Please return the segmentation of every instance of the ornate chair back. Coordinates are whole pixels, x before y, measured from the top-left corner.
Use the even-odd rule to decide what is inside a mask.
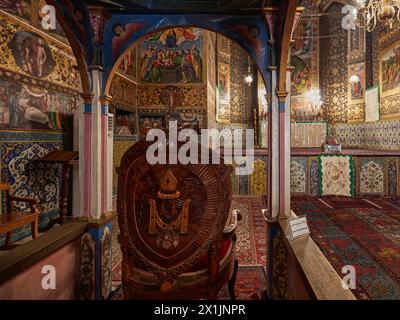
[[[120,241],[123,257],[122,279],[125,285],[130,284],[130,279],[137,269],[151,272],[158,280],[160,294],[172,293],[175,289],[174,282],[181,274],[189,271],[205,257],[209,256],[208,267],[210,271],[211,282],[218,277],[219,262],[218,257],[222,241],[224,228],[229,214],[231,197],[231,166],[222,165],[183,164],[169,165],[150,165],[146,159],[146,153],[151,143],[144,141],[140,141],[130,148],[123,157],[118,172],[118,218],[120,229]]]

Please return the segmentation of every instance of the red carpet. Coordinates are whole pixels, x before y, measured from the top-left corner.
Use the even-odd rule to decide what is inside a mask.
[[[248,197],[235,197],[232,198],[232,209],[239,209],[243,218],[238,224],[237,232],[236,255],[240,264],[235,289],[238,300],[256,300],[261,298],[262,294],[266,287],[266,277],[265,273],[266,261],[266,224],[261,213],[262,205],[262,201],[261,197],[252,196]],[[122,257],[117,239],[117,234],[119,231],[117,224],[116,219],[113,229],[113,270],[112,279],[114,292],[111,299],[118,300],[122,299],[121,278],[121,261]],[[220,290],[219,299],[226,300],[230,299],[227,287],[225,287]]]
[[[232,202],[231,209],[239,209],[243,217],[241,221],[239,221],[237,231],[236,255],[240,265],[247,266],[266,266],[266,223],[262,215],[262,197],[253,196],[243,197],[236,196],[232,198]]]
[[[400,299],[400,208],[396,206],[397,200],[381,198],[370,198],[356,199],[342,198],[322,197],[322,202],[318,198],[304,197],[292,197],[293,209],[297,214],[306,214],[309,222],[312,237],[321,250],[335,268],[340,275],[344,265],[353,265],[356,270],[356,289],[352,291],[360,299]],[[349,207],[344,207],[345,203]]]

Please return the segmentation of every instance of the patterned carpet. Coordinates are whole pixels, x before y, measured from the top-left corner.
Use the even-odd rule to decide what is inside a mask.
[[[266,224],[262,215],[262,197],[252,196],[241,197],[237,196],[232,198],[231,209],[239,209],[242,215],[242,220],[238,222],[238,226],[236,234],[238,239],[236,245],[236,254],[240,265],[245,266],[266,266]]]
[[[266,276],[265,272],[266,260],[266,224],[261,214],[262,204],[262,198],[257,196],[243,197],[236,196],[232,198],[232,209],[239,209],[243,218],[238,224],[237,232],[236,255],[239,261],[239,269],[235,289],[238,300],[256,300],[261,299],[262,293],[266,287]],[[110,299],[117,300],[122,299],[121,278],[121,264],[122,256],[119,245],[117,241],[117,235],[119,231],[117,220],[115,220],[113,226],[113,271],[112,276],[113,292]],[[226,300],[230,299],[227,287],[225,287],[220,290],[219,299]]]
[[[353,265],[356,270],[356,288],[353,292],[358,299],[400,299],[400,199],[386,198],[376,198],[368,197],[351,199],[342,197],[324,197],[320,198],[302,197],[293,197],[292,202],[294,211],[298,214],[306,214],[308,219],[313,239],[340,275],[343,265]]]

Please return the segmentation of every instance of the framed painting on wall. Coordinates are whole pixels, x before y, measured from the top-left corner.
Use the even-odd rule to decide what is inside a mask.
[[[349,104],[358,104],[364,102],[365,94],[366,81],[365,72],[365,62],[360,62],[350,65],[349,64],[349,69],[348,73],[349,79]]]
[[[394,95],[400,93],[400,41],[397,41],[390,46],[381,50],[380,57],[380,77],[381,93],[381,97],[385,97]]]

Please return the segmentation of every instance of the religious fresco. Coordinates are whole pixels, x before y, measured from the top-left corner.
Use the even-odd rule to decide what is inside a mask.
[[[149,130],[154,129],[166,129],[166,117],[165,113],[140,113],[139,116],[139,130],[140,136],[141,138],[145,138]]]
[[[304,94],[311,90],[319,87],[319,42],[318,38],[319,34],[319,19],[315,17],[319,12],[318,8],[313,0],[298,0],[299,6],[306,8],[303,13],[298,22],[293,34],[293,46],[291,52],[290,63],[293,68],[291,75],[291,109],[295,119],[298,111],[303,109],[305,104],[309,104]]]
[[[12,14],[28,19],[29,19],[30,15],[29,13],[30,9],[30,5],[29,1],[17,0],[0,0],[0,9]]]
[[[119,51],[127,42],[135,32],[144,27],[145,23],[143,22],[138,22],[136,23],[128,23],[126,24],[116,23],[112,25],[112,30],[113,34],[112,39],[112,45],[113,59],[116,59]]]
[[[190,84],[203,82],[203,34],[200,29],[192,28],[173,28],[153,34],[142,42],[139,47],[140,56],[139,71],[139,78],[142,83],[159,84],[171,84],[186,83]]]
[[[47,14],[41,12],[41,8],[47,5],[46,1],[42,0],[18,0],[14,1],[6,0],[0,0],[0,9],[5,11],[9,13],[35,27],[62,41],[67,42],[66,36],[57,20],[56,22],[55,29],[51,30],[44,29],[42,26],[42,20]]]
[[[218,73],[217,94],[218,100],[217,105],[218,103],[217,114],[217,122],[229,122],[230,118],[230,65],[226,63],[220,62],[218,64]]]
[[[0,50],[2,54],[0,57],[0,63],[1,69],[25,76],[32,79],[37,79],[45,82],[78,91],[81,83],[78,71],[73,67],[77,64],[72,52],[71,48],[44,36],[40,36],[36,33],[34,28],[22,26],[16,21],[6,18],[0,24]]]
[[[138,106],[141,108],[164,108],[168,109],[180,107],[188,108],[207,109],[207,94],[205,86],[148,86],[138,85]]]
[[[138,109],[139,127],[139,132],[140,138],[144,138],[149,130],[154,128],[157,129],[168,130],[168,126],[170,121],[176,121],[178,130],[187,129],[192,129],[199,133],[200,133],[200,129],[203,129],[207,127],[207,110],[201,109],[190,110],[188,109],[174,109],[170,110],[160,109]]]
[[[176,108],[181,106],[182,104],[182,91],[179,87],[169,86],[167,87],[166,87],[161,90],[160,99],[161,103],[165,106],[169,108]]]
[[[135,83],[121,76],[117,75],[113,78],[110,89],[110,94],[112,97],[114,103],[121,104],[130,107],[131,109],[136,107],[137,103],[137,92]]]
[[[292,50],[291,65],[295,68],[292,72],[292,96],[298,96],[303,94],[310,90],[312,86],[312,62],[313,52],[312,47],[313,45],[311,37],[312,37],[312,21],[300,21],[295,32],[298,37],[295,38],[295,42]]]
[[[9,45],[10,45],[15,61],[19,68],[33,76],[41,78],[48,76],[54,70],[54,62],[50,48],[44,39],[35,33],[29,32],[17,32],[14,36]]]
[[[364,102],[366,81],[365,80],[365,62],[361,62],[349,66],[349,79],[350,77],[349,86],[349,94],[350,104]]]
[[[381,95],[384,97],[400,93],[400,40],[389,47],[382,50],[380,58],[380,75],[381,91]]]
[[[137,77],[137,69],[136,71],[137,63],[137,49],[138,48],[134,47],[133,48],[128,50],[128,51],[120,63],[118,69],[118,71],[122,73],[126,76],[132,80],[136,81]]]
[[[35,129],[72,131],[73,112],[75,111],[77,104],[76,98],[68,95],[58,93],[54,93],[47,90],[25,84],[21,84],[0,80],[0,127],[27,130]]]
[[[295,68],[292,72],[292,84],[291,93],[292,97],[302,96],[314,87],[318,85],[319,73],[318,65],[319,59],[319,46],[317,38],[318,34],[318,19],[307,17],[310,15],[316,14],[318,10],[313,1],[307,0],[302,0],[299,5],[305,7],[304,15],[305,17],[300,19],[294,32],[294,44],[292,48],[291,65]]]
[[[261,16],[224,16],[209,14],[211,15],[170,15],[167,17],[160,15],[156,15],[146,16],[145,20],[142,15],[133,15],[114,14],[110,19],[106,26],[104,31],[103,62],[103,66],[105,70],[105,75],[103,79],[103,84],[106,85],[109,76],[116,61],[123,52],[137,40],[144,41],[149,40],[148,33],[156,34],[167,28],[180,29],[175,27],[179,25],[186,29],[197,26],[191,29],[202,28],[220,33],[231,38],[239,43],[250,55],[255,61],[260,70],[264,73],[264,78],[268,79],[269,72],[268,68],[270,55],[268,40],[269,38],[266,25]],[[195,64],[185,66],[185,74],[193,74],[192,67],[196,70],[197,65]],[[189,58],[198,54],[190,46]],[[154,69],[154,79],[151,81],[157,81],[158,75],[160,70]],[[153,47],[150,43],[151,48],[143,47],[142,55],[148,49],[148,57]],[[195,46],[196,51],[205,51],[206,46]],[[128,29],[128,25],[137,31],[131,33]],[[158,47],[165,47],[157,38],[158,43]],[[202,64],[206,64],[207,60],[202,57]],[[202,84],[205,80],[205,73],[201,79]],[[138,68],[144,65],[139,63]],[[171,35],[171,40],[176,36]],[[199,83],[195,81],[192,83]]]
[[[136,133],[137,122],[136,118],[136,114],[133,112],[122,110],[118,108],[117,108],[114,115],[115,117],[115,124],[114,135],[119,136],[123,136],[132,135]]]

